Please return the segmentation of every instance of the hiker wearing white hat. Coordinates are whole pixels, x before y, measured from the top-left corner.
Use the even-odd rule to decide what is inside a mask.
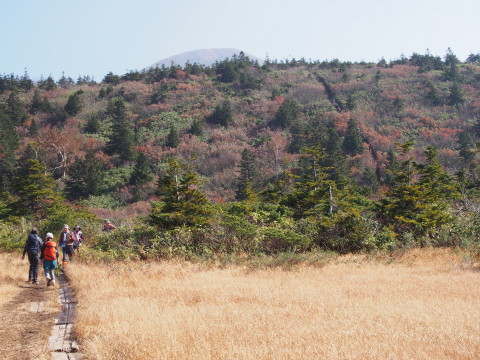
[[[59,255],[58,253],[58,249],[56,244],[53,240],[53,233],[46,233],[46,240],[42,247],[41,258],[43,261],[44,274],[47,280],[47,286],[55,285],[55,276],[54,271],[57,266],[57,260]]]
[[[69,227],[66,223],[63,227],[63,231],[60,234],[59,240],[59,244],[62,250],[63,255],[62,260],[63,263],[66,263],[67,259],[67,255],[69,260],[73,259],[74,251],[74,247],[73,249],[74,242],[74,238],[72,232],[69,231]]]

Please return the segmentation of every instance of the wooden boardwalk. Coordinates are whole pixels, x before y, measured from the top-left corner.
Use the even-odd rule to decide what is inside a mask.
[[[55,324],[52,328],[51,336],[49,338],[49,346],[52,356],[52,360],[74,360],[81,359],[81,353],[78,352],[79,346],[72,336],[72,330],[75,318],[76,308],[76,304],[74,300],[72,289],[68,287],[68,282],[64,274],[62,272],[57,278],[59,290],[58,300],[61,306],[61,311],[57,316],[55,320]]]

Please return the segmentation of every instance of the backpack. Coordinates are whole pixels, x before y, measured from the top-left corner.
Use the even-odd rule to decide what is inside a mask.
[[[52,241],[48,241],[45,243],[43,255],[44,259],[51,261],[56,260],[57,258],[56,243]]]
[[[37,234],[30,234],[27,239],[25,247],[26,253],[38,255],[40,252],[40,248],[42,244],[40,239]]]

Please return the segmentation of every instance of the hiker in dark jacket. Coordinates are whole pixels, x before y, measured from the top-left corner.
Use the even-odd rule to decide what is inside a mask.
[[[24,251],[22,257],[22,261],[25,257],[25,254],[28,254],[28,259],[30,264],[29,271],[29,280],[34,284],[39,284],[38,279],[38,274],[39,260],[43,243],[41,238],[38,236],[38,232],[37,228],[32,228],[31,232],[27,239],[24,247]]]

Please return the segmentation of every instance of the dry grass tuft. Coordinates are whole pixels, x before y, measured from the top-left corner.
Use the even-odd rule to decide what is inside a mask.
[[[223,269],[182,262],[102,264],[70,264],[68,270],[79,302],[76,329],[88,359],[371,359],[480,359],[480,273],[467,269],[460,255],[448,250],[413,250],[393,257],[349,256],[337,258],[324,267],[299,266],[290,271],[278,269],[251,270],[244,267],[230,267]]]

